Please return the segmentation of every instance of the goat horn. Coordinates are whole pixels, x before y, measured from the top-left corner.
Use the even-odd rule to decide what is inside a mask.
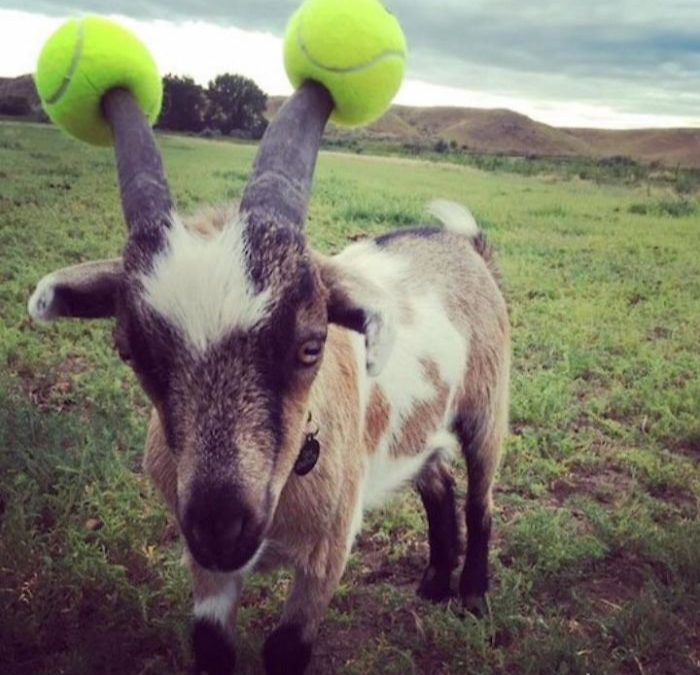
[[[153,255],[165,245],[165,231],[170,225],[169,217],[173,205],[164,172],[161,157],[149,124],[131,93],[123,89],[113,89],[106,93],[102,102],[104,113],[112,129],[116,156],[123,212],[129,232],[129,239],[125,256],[125,268],[132,262],[139,267],[148,265]]]
[[[284,104],[268,127],[260,143],[250,176],[240,204],[240,212],[246,216],[249,223],[256,225],[264,225],[272,222],[302,229],[304,224],[313,174],[324,128],[334,106],[331,96],[325,86],[308,80]]]

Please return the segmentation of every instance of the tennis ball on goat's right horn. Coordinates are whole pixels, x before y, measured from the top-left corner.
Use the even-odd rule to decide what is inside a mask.
[[[305,80],[313,80],[321,83],[329,90],[335,105],[331,118],[334,122],[348,126],[359,126],[375,120],[385,112],[400,87],[404,71],[407,53],[406,41],[399,22],[378,0],[306,0],[288,22],[284,44],[285,69],[292,84],[297,89]]]
[[[112,131],[102,112],[101,103],[103,95],[112,88],[124,88],[131,92],[149,122],[154,123],[159,115],[162,99],[162,81],[150,52],[134,34],[114,21],[95,16],[67,20],[49,37],[40,54],[35,77],[36,86],[44,108],[51,119],[66,132],[83,141],[98,145],[111,145]]]

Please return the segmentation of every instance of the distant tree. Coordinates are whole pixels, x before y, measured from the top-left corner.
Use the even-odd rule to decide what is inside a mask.
[[[184,131],[199,132],[204,126],[204,120],[207,107],[207,100],[204,89],[191,78],[167,74],[163,79],[163,102],[162,111],[157,124],[157,127],[177,131]]]
[[[30,101],[23,96],[9,95],[0,99],[0,114],[15,116],[27,116],[31,114],[32,110]]]
[[[219,129],[222,134],[228,135],[235,130],[249,132],[253,138],[260,138],[264,132],[267,122],[263,115],[267,105],[267,96],[257,85],[254,81],[242,76],[234,74],[221,74],[210,82],[207,91],[207,96],[209,104],[206,117],[207,127]]]
[[[444,153],[448,151],[450,146],[444,139],[440,139],[433,145],[433,150],[438,153]]]

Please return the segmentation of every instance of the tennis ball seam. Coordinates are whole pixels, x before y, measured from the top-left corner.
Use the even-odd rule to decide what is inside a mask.
[[[304,43],[301,35],[303,24],[303,16],[300,18],[296,33],[296,39],[298,47],[311,64],[319,68],[330,72],[342,74],[356,73],[370,68],[386,58],[397,57],[405,61],[405,54],[402,50],[396,49],[389,49],[381,52],[368,61],[358,65],[346,67],[332,66],[325,65],[316,59],[308,50]]]
[[[70,85],[79,65],[82,54],[84,42],[85,25],[83,20],[79,20],[77,27],[76,43],[69,67],[61,83],[56,91],[49,97],[45,99],[45,104],[52,105],[58,102],[65,93]]]

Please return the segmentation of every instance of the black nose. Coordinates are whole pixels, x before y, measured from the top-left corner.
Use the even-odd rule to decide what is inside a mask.
[[[252,512],[237,496],[235,489],[222,487],[214,488],[201,484],[194,487],[181,521],[182,529],[190,551],[197,563],[208,569],[226,571],[233,571],[245,565],[253,556],[260,544],[259,535]]]

